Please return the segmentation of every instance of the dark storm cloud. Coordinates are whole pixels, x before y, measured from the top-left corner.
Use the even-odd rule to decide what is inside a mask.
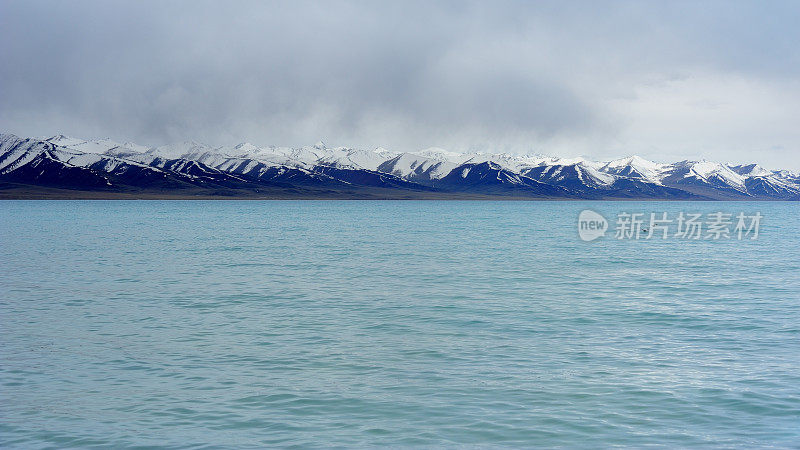
[[[258,144],[303,145],[321,138],[330,144],[410,150],[436,145],[456,150],[475,149],[604,153],[705,151],[736,159],[738,146],[773,147],[776,162],[800,143],[798,135],[780,120],[796,109],[783,103],[796,99],[798,68],[798,3],[712,2],[375,2],[339,1],[311,2],[146,2],[74,2],[4,1],[0,3],[0,126],[7,131],[35,135],[60,133],[128,139],[150,145],[191,138],[219,144],[249,140]],[[770,128],[754,123],[746,134],[740,129],[755,117],[772,117]],[[685,140],[677,140],[672,129],[693,113],[698,117],[683,125]],[[706,131],[725,122],[735,124],[736,134]]]

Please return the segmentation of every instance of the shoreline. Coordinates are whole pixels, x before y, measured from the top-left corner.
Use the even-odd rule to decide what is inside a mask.
[[[712,197],[700,196],[693,198],[605,197],[558,197],[523,195],[514,192],[498,193],[431,191],[415,191],[384,188],[357,187],[350,190],[318,189],[303,187],[292,188],[274,187],[266,187],[257,191],[249,190],[219,189],[187,189],[179,191],[136,189],[113,191],[94,191],[51,186],[42,186],[6,182],[0,184],[0,200],[204,200],[236,200],[240,201],[249,200],[265,201],[270,200],[352,200],[397,201],[407,200],[418,201],[428,200],[433,201],[545,201],[554,202],[597,201],[700,202],[728,201],[745,202],[795,202],[799,200]]]

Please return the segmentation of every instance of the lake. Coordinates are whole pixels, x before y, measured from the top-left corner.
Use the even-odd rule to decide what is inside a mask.
[[[311,447],[500,445],[507,446],[795,446],[800,440],[800,205],[777,202],[254,201],[2,201],[0,205],[0,440],[2,447],[133,446],[206,447],[307,446]],[[716,212],[762,214],[758,238],[680,239],[615,239],[613,228],[620,213],[712,214]],[[588,207],[609,220],[609,233],[590,243],[578,239],[577,218]]]

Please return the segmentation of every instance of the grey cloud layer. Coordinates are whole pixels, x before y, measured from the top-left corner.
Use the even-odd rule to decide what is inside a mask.
[[[800,13],[798,2],[640,2],[291,2],[0,2],[0,127],[23,134],[67,133],[89,137],[101,135],[153,144],[192,138],[218,144],[249,140],[259,144],[304,145],[321,138],[332,144],[371,147],[380,145],[404,151],[437,145],[455,150],[480,149],[589,154],[596,157],[633,152],[666,159],[685,153],[736,161],[761,150],[767,163],[800,166],[796,154],[800,137],[789,121],[800,99],[796,21]]]

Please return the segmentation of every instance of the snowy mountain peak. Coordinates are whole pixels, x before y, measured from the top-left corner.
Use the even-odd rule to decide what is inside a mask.
[[[136,153],[143,153],[147,152],[151,148],[146,146],[137,144],[132,142],[127,141],[121,145],[124,149],[128,149]]]
[[[148,152],[156,156],[164,158],[175,159],[191,155],[196,155],[215,150],[210,146],[193,141],[185,141],[181,143],[165,145],[151,149]]]
[[[68,147],[82,144],[86,142],[85,140],[67,136],[62,134],[60,134],[46,139],[46,141],[60,146]]]
[[[641,157],[637,155],[633,155],[631,156],[611,161],[605,164],[605,167],[612,168],[621,168],[630,166],[650,170],[657,170],[662,166],[659,164]]]
[[[256,146],[248,142],[244,142],[238,144],[234,147],[235,149],[247,152],[254,152],[259,150],[260,149]]]
[[[740,175],[745,176],[767,176],[772,175],[772,172],[764,168],[757,164],[748,164],[746,165],[729,165],[728,167],[735,172]]]
[[[599,169],[604,172],[615,175],[628,177],[636,179],[640,179],[655,183],[660,183],[661,177],[665,166],[646,159],[636,155],[611,161],[603,165]]]
[[[423,150],[413,153],[421,156],[433,159],[440,161],[461,162],[469,158],[461,153],[453,152],[437,147],[430,147]]]
[[[735,180],[740,183],[742,180],[741,176],[733,171],[728,167],[720,163],[703,160],[692,163],[690,166],[690,171],[700,177],[707,179],[714,175],[718,175],[726,177],[732,180]]]

